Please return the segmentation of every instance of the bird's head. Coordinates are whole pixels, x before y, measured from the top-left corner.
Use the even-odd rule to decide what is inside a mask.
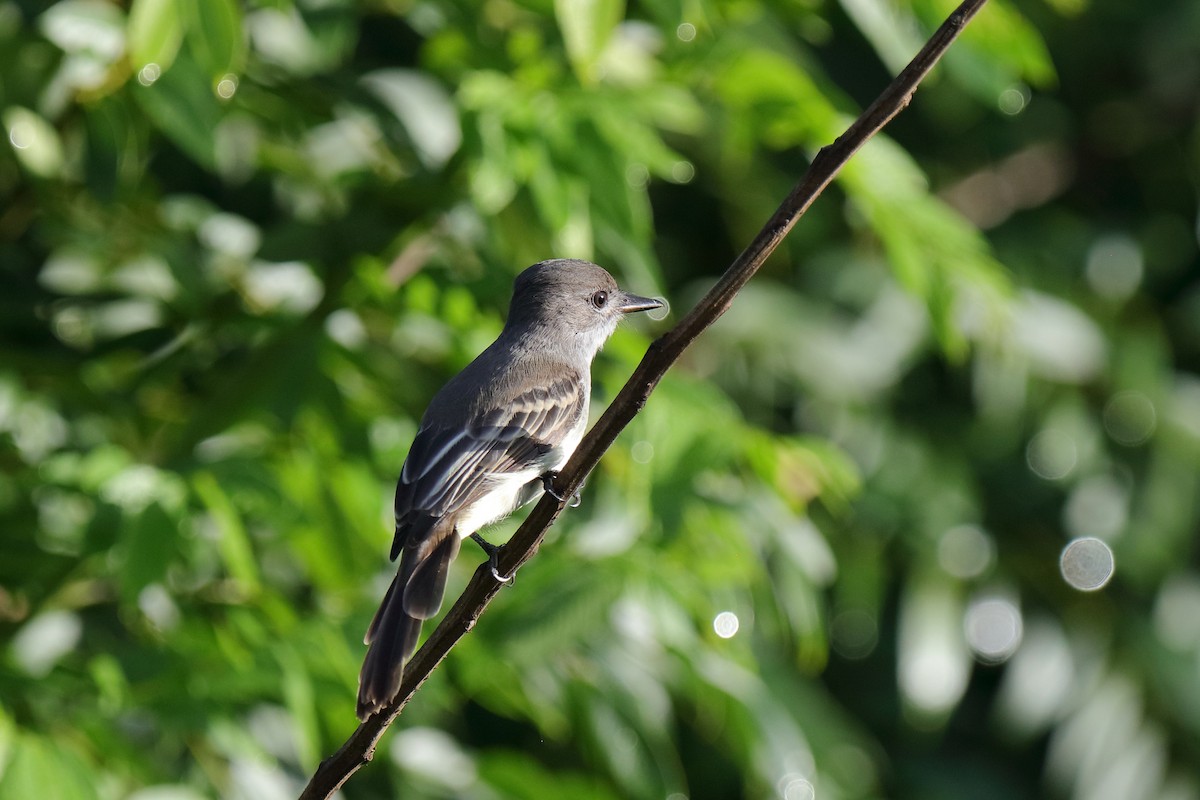
[[[627,314],[659,308],[664,305],[661,301],[628,293],[619,288],[612,276],[600,266],[587,261],[572,259],[554,259],[541,262],[526,269],[516,278],[506,332],[530,334],[585,352],[589,358],[595,354]]]

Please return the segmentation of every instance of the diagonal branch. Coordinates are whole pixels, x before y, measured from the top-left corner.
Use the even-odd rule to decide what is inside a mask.
[[[560,497],[569,498],[575,493],[616,438],[641,409],[658,382],[692,342],[730,307],[736,294],[749,281],[798,220],[859,148],[908,105],[917,87],[986,0],[965,0],[947,19],[905,69],[835,142],[820,149],[804,176],[749,245],[699,303],[674,328],[652,343],[638,367],[560,473],[555,490]],[[483,563],[441,623],[406,666],[398,696],[382,711],[363,722],[337,752],[322,762],[299,800],[328,799],[354,772],[372,759],[379,739],[437,665],[472,627],[501,587]],[[498,571],[510,575],[533,556],[565,504],[546,494],[499,554]]]

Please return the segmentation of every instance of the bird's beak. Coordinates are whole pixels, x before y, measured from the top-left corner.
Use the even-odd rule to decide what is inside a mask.
[[[622,302],[619,308],[621,312],[626,314],[636,312],[646,311],[663,307],[664,303],[659,300],[635,295],[622,292]]]

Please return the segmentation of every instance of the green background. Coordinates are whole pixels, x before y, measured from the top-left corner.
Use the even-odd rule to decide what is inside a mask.
[[[609,401],[653,338],[687,310],[753,236],[809,162],[881,90],[952,7],[942,0],[351,2],[347,0],[67,0],[0,3],[0,758],[0,798],[289,798],[352,730],[362,635],[389,580],[390,490],[429,397],[499,332],[515,274],[552,255],[596,259],[636,293],[668,297],[672,317],[625,325],[595,363],[595,409]],[[1200,586],[1196,550],[1200,453],[1200,275],[1196,234],[1200,172],[1200,6],[1191,0],[991,0],[892,127],[857,155],[718,324],[690,349],[599,466],[582,499],[411,703],[344,798],[1046,798],[1200,799]],[[1090,565],[1059,558],[1076,538],[1115,559],[1115,575],[1096,592],[1066,582]],[[454,595],[482,557],[468,548],[450,578]]]

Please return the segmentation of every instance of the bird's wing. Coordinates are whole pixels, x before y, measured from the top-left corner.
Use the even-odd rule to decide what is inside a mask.
[[[391,556],[394,560],[404,546],[413,547],[420,543],[409,538],[423,538],[420,532],[429,529],[419,520],[445,516],[470,505],[486,493],[493,480],[501,476],[541,466],[545,458],[576,426],[587,405],[585,383],[576,375],[570,375],[548,385],[532,388],[495,408],[484,410],[462,427],[432,425],[420,429],[407,457],[397,486],[395,506],[397,528]]]

